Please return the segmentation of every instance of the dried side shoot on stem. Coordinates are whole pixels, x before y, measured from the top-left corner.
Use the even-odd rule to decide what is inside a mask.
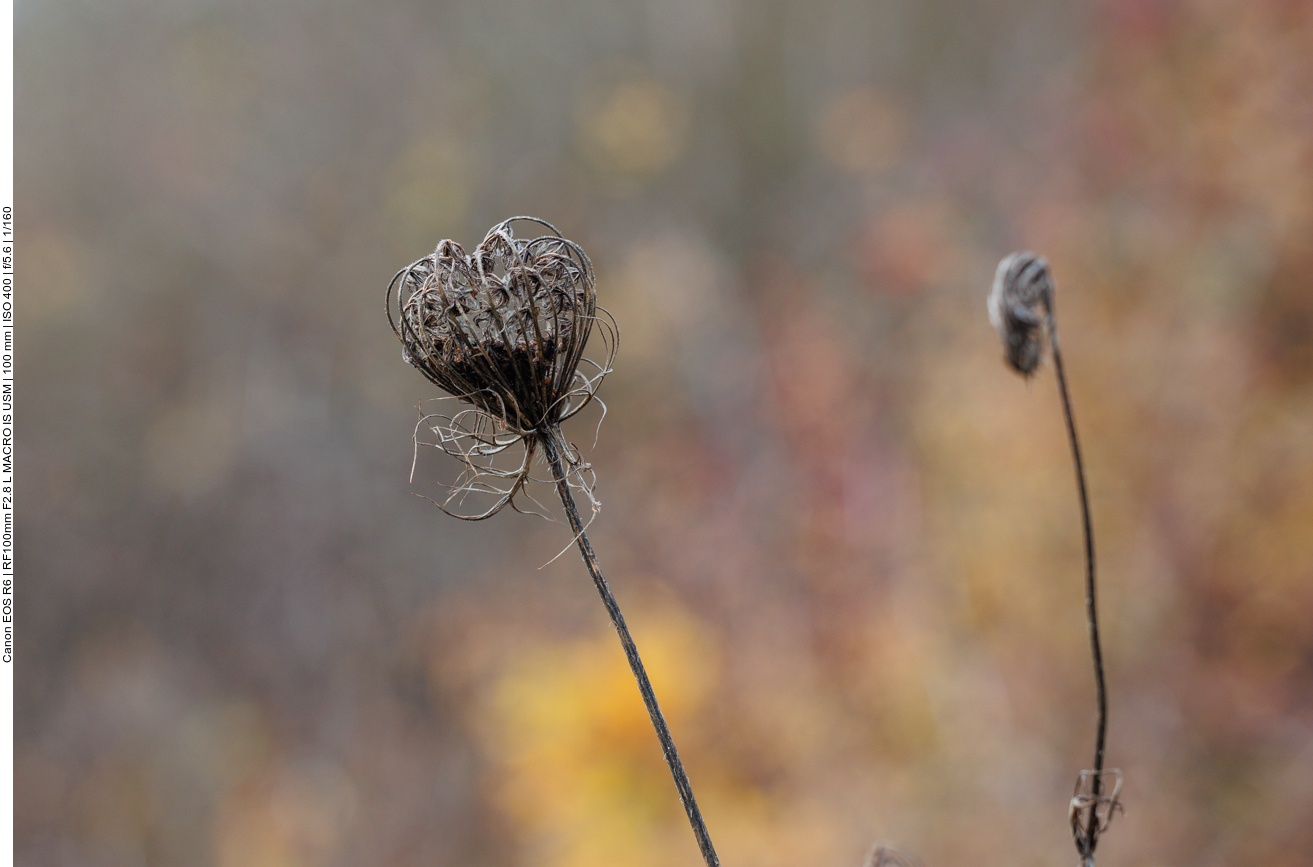
[[[613,319],[597,305],[593,266],[581,247],[538,218],[516,217],[495,225],[470,254],[452,240],[442,240],[433,253],[400,270],[387,287],[388,319],[403,348],[403,358],[458,402],[469,406],[446,415],[421,413],[414,443],[434,446],[461,461],[463,470],[440,508],[466,520],[485,520],[508,506],[519,511],[518,497],[532,498],[525,490],[539,452],[549,469],[582,558],[616,630],[647,709],[707,867],[719,867],[719,861],[649,679],[619,607],[601,571],[579,515],[572,491],[582,491],[596,511],[591,468],[561,433],[561,423],[592,402],[614,359],[618,335]],[[582,355],[595,326],[602,337],[605,358],[599,363]],[[491,505],[461,515],[452,510],[479,495],[491,497]],[[514,227],[521,222],[547,232],[531,239],[516,237]],[[433,433],[433,441],[420,441],[422,427]]]
[[[988,301],[989,316],[1005,348],[1005,360],[1010,367],[1025,377],[1031,376],[1041,363],[1045,338],[1051,349],[1077,482],[1085,546],[1086,580],[1086,613],[1095,676],[1098,719],[1094,753],[1094,768],[1079,773],[1069,813],[1073,837],[1083,867],[1093,867],[1097,841],[1121,807],[1119,800],[1122,779],[1120,770],[1104,770],[1104,755],[1107,731],[1108,705],[1097,612],[1095,550],[1083,462],[1060,350],[1054,306],[1054,286],[1046,259],[1030,252],[1013,253],[1000,261]],[[1105,776],[1116,777],[1111,793],[1106,793]]]

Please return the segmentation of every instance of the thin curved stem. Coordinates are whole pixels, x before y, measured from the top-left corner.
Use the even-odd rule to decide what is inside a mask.
[[[558,429],[545,431],[539,438],[551,467],[556,486],[583,559],[616,630],[655,730],[702,855],[708,867],[719,867],[719,861],[669,730],[638,652],[620,609],[601,571],[580,519],[577,508],[567,482],[567,476],[556,440],[560,433]]]
[[[1099,830],[1098,808],[1102,791],[1102,777],[1107,728],[1107,695],[1097,615],[1095,551],[1087,490],[1082,458],[1055,326],[1051,310],[1049,316],[1050,340],[1063,411],[1076,474],[1082,517],[1085,546],[1086,574],[1086,611],[1097,691],[1098,723],[1094,755],[1090,812],[1082,853],[1082,863],[1093,864],[1093,854]]]

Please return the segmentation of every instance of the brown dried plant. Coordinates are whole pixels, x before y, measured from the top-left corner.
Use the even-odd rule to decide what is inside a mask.
[[[1009,366],[1028,379],[1042,361],[1045,338],[1051,349],[1077,482],[1084,534],[1086,575],[1086,613],[1096,685],[1098,717],[1093,770],[1080,771],[1068,812],[1072,834],[1083,867],[1093,867],[1097,841],[1121,807],[1119,798],[1123,777],[1118,769],[1103,769],[1108,715],[1107,693],[1097,617],[1095,550],[1084,468],[1060,350],[1054,306],[1054,287],[1047,260],[1032,253],[1014,253],[1000,261],[988,301],[989,316],[1005,348],[1005,358]],[[1108,793],[1105,778],[1111,776],[1116,780]]]
[[[508,506],[522,512],[517,498],[533,499],[526,491],[539,449],[548,467],[583,560],[617,632],[655,730],[707,867],[718,867],[719,862],[673,740],[630,632],[588,540],[572,491],[584,493],[596,514],[592,468],[561,433],[561,423],[597,399],[597,389],[612,367],[619,335],[611,315],[597,306],[593,264],[579,245],[564,238],[551,224],[533,217],[514,217],[494,226],[471,254],[454,241],[442,240],[433,253],[400,270],[387,287],[388,320],[403,346],[403,358],[459,403],[469,405],[448,415],[421,413],[414,445],[431,445],[458,459],[464,468],[439,508],[465,520],[485,520]],[[602,339],[604,360],[596,362],[582,356],[595,326]],[[472,496],[491,496],[492,504],[466,515],[451,510]],[[516,237],[513,226],[523,222],[548,232],[533,238]],[[433,434],[433,440],[421,440],[422,428]]]

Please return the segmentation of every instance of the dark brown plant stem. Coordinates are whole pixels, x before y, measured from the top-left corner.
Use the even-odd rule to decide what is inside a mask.
[[[1098,808],[1102,791],[1102,777],[1107,727],[1107,694],[1098,625],[1096,597],[1095,547],[1082,457],[1067,386],[1053,313],[1051,308],[1048,312],[1049,334],[1066,427],[1074,463],[1081,509],[1085,543],[1087,620],[1097,689],[1098,721],[1093,768],[1090,812],[1082,853],[1083,864],[1093,864],[1093,854],[1099,830]]]
[[[551,468],[558,492],[583,559],[616,630],[654,727],[699,847],[708,867],[719,867],[719,861],[672,738],[649,679],[620,609],[601,571],[580,519],[577,508],[567,482],[567,476],[557,444],[560,434],[558,429],[543,431],[538,437]]]

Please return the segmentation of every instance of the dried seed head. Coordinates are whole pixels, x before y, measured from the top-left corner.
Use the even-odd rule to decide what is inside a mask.
[[[598,315],[592,264],[579,245],[562,237],[553,226],[535,218],[516,217],[494,226],[470,255],[451,239],[440,242],[434,253],[401,270],[389,286],[388,317],[404,348],[403,358],[448,393],[485,411],[509,430],[524,434],[545,430],[577,411],[591,398],[599,380],[578,372],[585,344]],[[515,237],[513,223],[534,222],[551,233],[530,239]]]
[[[536,449],[548,437],[566,461],[569,483],[591,498],[591,470],[561,435],[559,424],[596,399],[596,391],[614,359],[618,333],[608,313],[597,307],[593,266],[583,250],[543,220],[516,216],[493,227],[471,254],[451,239],[440,242],[434,253],[400,270],[387,287],[388,318],[403,347],[403,358],[451,396],[473,407],[447,415],[421,413],[414,443],[433,446],[461,460],[465,468],[440,507],[454,515],[474,520],[489,517],[514,502],[529,480]],[[606,353],[602,363],[583,358],[584,347],[597,325]],[[469,495],[493,497],[493,504],[472,514],[457,514],[446,506],[463,507]],[[530,223],[549,232],[529,239],[515,237],[513,224]],[[516,464],[505,459],[517,450],[521,458]]]
[[[988,300],[989,318],[1004,345],[1007,363],[1015,370],[1025,376],[1031,376],[1041,361],[1043,349],[1043,328],[1052,314],[1053,287],[1047,261],[1033,253],[1024,252],[1010,254],[1000,262]]]

